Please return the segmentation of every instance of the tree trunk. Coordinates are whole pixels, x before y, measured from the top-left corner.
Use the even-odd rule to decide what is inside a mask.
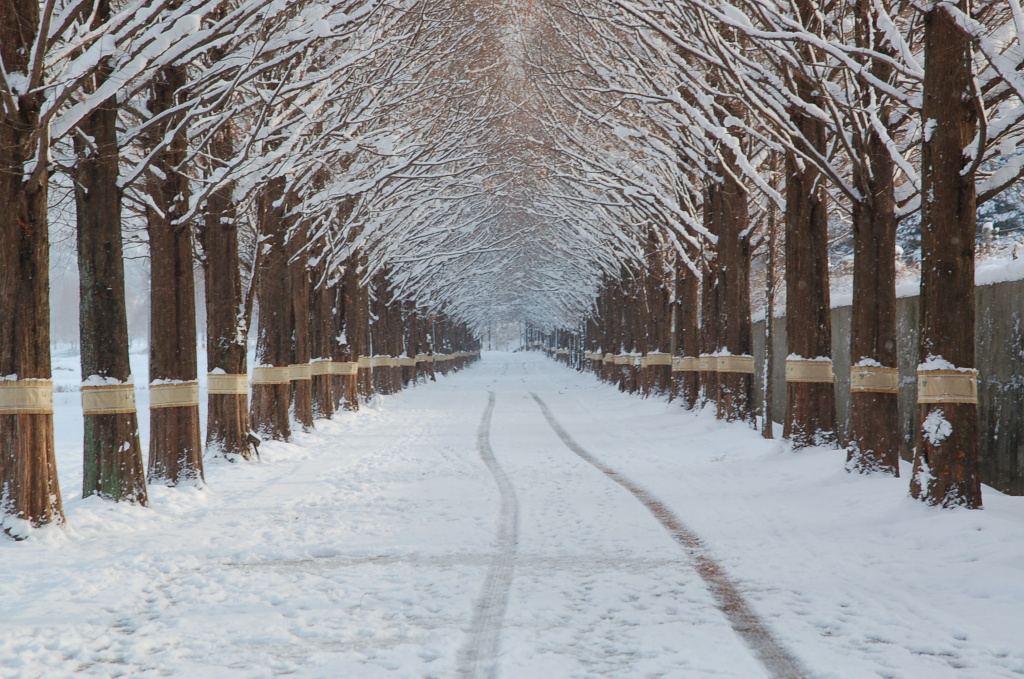
[[[180,221],[188,208],[189,182],[183,166],[187,150],[187,136],[183,123],[183,112],[167,115],[149,134],[150,148],[157,148],[170,134],[170,140],[157,154],[154,165],[157,172],[148,172],[146,189],[152,203],[146,208],[151,270],[150,416],[151,425],[148,476],[150,482],[171,485],[202,482],[203,472],[197,374],[197,340],[192,225]],[[188,82],[185,66],[169,66],[161,69],[152,85],[150,109],[156,117],[175,107]]]
[[[404,303],[391,292],[388,297],[390,301],[388,306],[391,319],[391,332],[389,338],[388,354],[392,359],[392,364],[389,372],[393,393],[399,393],[403,388],[403,373],[402,368],[397,359],[404,354],[405,338],[406,329],[405,324]]]
[[[351,264],[347,262],[342,279],[336,289],[337,318],[338,340],[332,345],[336,362],[345,364],[344,374],[337,373],[333,381],[337,407],[350,411],[359,410],[358,389],[358,374],[352,370],[352,364],[357,362],[358,357],[354,355],[351,341],[354,331],[353,315],[356,311],[350,296],[356,294],[353,287],[357,283]]]
[[[684,359],[683,370],[677,373],[678,394],[685,408],[692,409],[696,407],[699,401],[700,385],[700,373],[695,364],[700,353],[701,335],[698,316],[700,300],[700,278],[683,263],[679,261],[676,277],[676,304],[675,308],[676,328],[676,355]]]
[[[971,150],[980,158],[980,150],[973,149],[979,129],[978,109],[973,85],[971,40],[939,4],[925,14],[925,74],[922,113],[926,137],[922,149],[922,258],[920,360],[918,371],[919,423],[911,495],[931,505],[982,507],[978,452],[977,383],[975,361],[974,249],[976,218],[975,166]],[[962,0],[956,5],[967,14],[970,10],[967,0]]]
[[[361,283],[361,272],[366,270],[365,257],[361,256],[354,258],[358,264],[353,269],[353,274],[356,278],[356,284],[353,293],[352,305],[355,336],[349,339],[353,344],[353,355],[364,363],[368,362],[372,354],[372,346],[370,324],[370,292],[369,283],[365,284]],[[367,401],[374,395],[374,388],[372,368],[361,366],[358,372],[358,387],[359,397]]]
[[[79,321],[82,375],[85,382],[82,391],[84,424],[82,497],[96,494],[107,499],[147,505],[148,501],[135,402],[134,384],[130,367],[121,227],[122,193],[117,183],[119,168],[116,100],[111,98],[82,121],[78,128],[93,141],[87,145],[80,137],[75,140],[77,163],[74,173],[80,294]],[[111,71],[105,59],[99,66],[89,89],[93,91],[105,81]],[[104,1],[98,6],[96,24],[109,18],[109,3]]]
[[[425,384],[428,380],[434,380],[434,367],[433,356],[435,353],[434,335],[435,337],[434,324],[435,317],[432,315],[422,320],[422,332],[420,344],[420,353],[428,359],[417,365],[417,371]]]
[[[264,439],[289,440],[291,433],[290,405],[292,392],[289,367],[292,355],[292,329],[294,325],[287,257],[285,249],[284,178],[273,178],[261,193],[258,206],[263,253],[262,266],[257,282],[257,298],[259,313],[256,365],[253,370],[251,411],[250,416],[253,429]]]
[[[774,348],[776,288],[776,255],[778,251],[777,238],[777,215],[775,204],[769,204],[767,245],[768,249],[766,275],[765,320],[765,350],[762,382],[763,386],[762,413],[762,437],[769,439],[774,439],[773,405],[774,401],[774,382],[773,375],[777,359]],[[774,158],[771,166],[774,168]]]
[[[663,395],[670,393],[672,373],[671,358],[672,347],[671,308],[671,285],[665,258],[655,234],[652,230],[648,235],[648,263],[646,294],[648,309],[647,345],[644,353],[648,355],[648,363],[645,369],[644,383],[645,393]]]
[[[750,311],[750,240],[748,232],[749,220],[746,192],[732,174],[723,171],[723,181],[718,190],[717,209],[719,219],[717,257],[717,314],[715,322],[717,326],[718,380],[718,406],[719,416],[729,421],[743,421],[754,425],[753,364]]]
[[[333,378],[329,370],[333,358],[332,343],[332,331],[338,324],[336,316],[336,289],[323,279],[325,268],[322,264],[313,273],[314,287],[311,294],[310,309],[310,319],[312,350],[312,405],[314,418],[329,419],[334,415],[335,403],[333,385]]]
[[[44,99],[40,93],[17,96],[18,111],[5,111],[0,122],[0,302],[4,306],[0,334],[0,524],[6,533],[18,539],[27,536],[27,528],[64,521],[54,453],[51,365],[50,361],[47,193],[48,179],[46,168],[41,166],[34,177],[26,182],[25,170],[38,152],[39,112]],[[26,72],[32,44],[39,27],[39,4],[33,0],[8,0],[0,5],[0,55],[8,72]]]
[[[631,272],[628,282],[629,286],[629,294],[625,309],[628,320],[626,326],[626,353],[632,356],[642,355],[647,351],[648,313],[647,287],[643,282],[644,275],[640,272]],[[627,384],[626,388],[628,393],[638,393],[641,388],[640,370],[635,359],[627,359],[627,363],[624,371]]]
[[[847,470],[865,473],[878,472],[899,476],[899,433],[895,279],[896,209],[894,190],[894,163],[883,141],[873,127],[863,123],[861,133],[853,136],[859,156],[853,167],[853,183],[863,198],[852,205],[854,257],[850,366],[851,370],[850,426],[847,448]],[[875,49],[885,42],[873,22],[875,14],[871,0],[858,0],[856,7],[856,39],[859,46]],[[891,65],[873,58],[868,66],[876,78],[887,82],[892,72]],[[863,108],[878,107],[876,100],[866,91],[860,100]],[[881,120],[888,120],[892,108],[887,106],[877,112]]]
[[[288,274],[290,278],[290,293],[292,308],[292,354],[291,358],[292,374],[292,400],[294,416],[305,432],[312,430],[314,423],[312,396],[311,354],[310,311],[310,273],[307,263],[309,256],[305,248],[307,242],[304,229],[301,225],[297,232],[291,235],[286,248],[288,255]]]
[[[420,320],[413,302],[403,302],[403,313],[405,318],[403,352],[406,359],[403,363],[401,370],[403,387],[407,387],[415,383],[416,377],[416,369],[415,358],[418,353],[419,347]]]
[[[786,155],[787,192],[785,217],[786,239],[786,282],[787,352],[794,360],[787,359],[787,386],[784,436],[792,441],[794,449],[815,445],[834,445],[836,412],[834,384],[831,369],[831,329],[828,266],[828,222],[826,198],[821,173],[811,164],[797,158],[793,151]],[[795,111],[794,120],[810,144],[821,153],[825,152],[825,124]],[[800,82],[799,94],[804,101],[815,101],[818,84]]]
[[[232,196],[234,186],[232,182],[221,187],[210,195],[200,237],[204,253],[205,299],[207,326],[208,417],[206,444],[215,455],[250,459],[252,452],[247,439],[250,430],[247,365],[248,328],[244,313],[245,293],[242,287],[236,212]],[[231,126],[216,132],[210,151],[213,158],[224,162],[234,155]]]
[[[718,252],[706,249],[703,253],[704,274],[701,281],[700,330],[701,337],[699,363],[700,371],[700,383],[703,388],[701,398],[702,406],[712,402],[717,404],[719,399],[719,385],[717,373],[717,358],[713,355],[717,353],[718,345],[719,292],[718,287]],[[717,186],[709,185],[706,192],[704,208],[704,223],[709,232],[714,235],[718,235],[719,220],[715,213],[720,210],[720,192]],[[722,416],[721,410],[717,412],[718,416]]]

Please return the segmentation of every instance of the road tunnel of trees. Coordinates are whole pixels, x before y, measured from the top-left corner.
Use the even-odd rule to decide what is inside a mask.
[[[895,290],[897,226],[920,224],[921,316],[917,446],[909,492],[929,505],[981,507],[973,296],[977,209],[1015,189],[1024,171],[1024,12],[1017,0],[815,2],[600,0],[440,0],[0,0],[0,509],[8,535],[63,520],[54,458],[47,245],[53,220],[73,221],[79,258],[84,470],[82,493],[145,505],[147,483],[202,483],[204,454],[250,459],[256,440],[283,440],[340,410],[464,366],[478,355],[482,330],[497,321],[523,324],[531,341],[632,391],[672,395],[687,409],[713,405],[721,418],[755,425],[763,406],[754,398],[753,307],[763,307],[769,334],[777,313],[787,318],[786,372],[784,432],[794,447],[838,445],[830,314],[830,255],[838,245],[853,253],[850,427],[845,444],[850,472],[898,474]],[[123,247],[143,242],[151,274],[148,462],[143,463],[128,351]],[[202,441],[196,346],[205,341],[208,423]],[[198,337],[197,304],[205,304],[205,338]]]

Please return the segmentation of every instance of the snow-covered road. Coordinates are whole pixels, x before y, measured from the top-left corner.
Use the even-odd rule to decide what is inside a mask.
[[[532,353],[490,353],[468,370],[341,415],[287,444],[265,443],[260,465],[209,461],[206,489],[151,487],[150,510],[77,499],[73,437],[75,408],[59,410],[64,444],[59,451],[69,527],[41,530],[25,543],[0,542],[0,677],[457,677],[546,678],[579,677],[771,677],[703,577],[698,561],[632,492],[574,452],[546,418],[540,403],[577,447],[643,490],[703,540],[705,558],[716,560],[770,634],[813,677],[1010,678],[1024,676],[1024,500],[987,492],[984,512],[929,510],[907,499],[904,480],[846,475],[839,450],[793,452],[746,429],[657,400],[631,397]]]

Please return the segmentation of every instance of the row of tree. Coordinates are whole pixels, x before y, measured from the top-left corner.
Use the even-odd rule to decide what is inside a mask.
[[[922,233],[921,429],[913,493],[933,504],[980,506],[973,385],[973,256],[976,207],[1020,179],[1024,120],[1024,16],[1017,0],[819,2],[604,0],[452,0],[8,0],[0,5],[0,478],[3,515],[34,524],[58,520],[48,388],[47,237],[52,219],[75,220],[80,269],[83,394],[100,419],[87,426],[87,460],[134,448],[124,303],[123,236],[146,243],[151,272],[152,477],[167,482],[197,477],[195,262],[206,276],[209,370],[221,397],[211,410],[215,445],[241,455],[245,408],[239,402],[249,324],[260,317],[252,416],[265,435],[285,435],[293,396],[282,375],[289,365],[348,364],[368,351],[364,319],[338,330],[351,304],[418,353],[427,318],[442,319],[451,342],[495,321],[523,321],[544,331],[573,327],[592,355],[638,351],[731,366],[717,390],[729,419],[751,420],[748,374],[751,260],[765,252],[769,319],[783,278],[789,347],[785,433],[797,446],[834,442],[835,410],[830,374],[828,243],[852,239],[854,262],[853,401],[849,468],[895,473],[894,233],[899,220],[919,220]],[[92,492],[141,502],[137,484],[121,489],[121,463],[96,462]],[[329,402],[322,373],[300,383],[293,400],[300,423]]]
[[[400,291],[366,236],[368,196],[417,166],[414,131],[397,122],[411,92],[429,93],[422,52],[434,48],[436,57],[458,46],[458,30],[436,31],[417,32],[426,23],[445,25],[444,9],[426,18],[414,2],[208,1],[14,0],[0,5],[0,331],[0,507],[5,533],[24,536],[31,526],[64,521],[54,456],[49,334],[48,234],[53,220],[74,220],[81,286],[80,318],[85,425],[83,494],[146,504],[145,482],[172,484],[203,479],[197,384],[196,270],[205,275],[209,396],[208,449],[215,454],[249,457],[251,430],[267,438],[288,438],[293,418],[304,427],[375,392],[391,393],[420,375],[461,366],[477,347],[464,324]],[[149,459],[145,477],[128,355],[123,244],[125,236],[146,243],[151,276],[150,423]],[[249,327],[259,317],[259,330],[250,413],[247,357]]]
[[[896,227],[901,219],[919,221],[921,231],[922,307],[918,400],[919,423],[911,494],[933,505],[981,507],[974,346],[974,253],[977,207],[1021,179],[1024,19],[1019,3],[866,1],[826,4],[800,0],[782,4],[760,0],[672,3],[621,0],[605,3],[579,1],[568,16],[549,10],[566,37],[578,69],[558,68],[554,57],[540,66],[555,92],[622,140],[602,156],[586,152],[594,132],[566,127],[558,138],[562,151],[592,165],[587,181],[615,187],[635,220],[648,223],[651,236],[604,277],[588,320],[564,325],[590,355],[665,352],[688,360],[679,389],[689,405],[701,396],[716,402],[723,418],[753,421],[750,280],[752,256],[764,252],[769,320],[774,316],[775,276],[782,271],[787,322],[787,409],[784,434],[796,447],[835,443],[835,400],[830,358],[829,242],[853,238],[852,394],[848,469],[898,474],[895,273]],[[613,362],[601,361],[599,370],[618,380],[635,380]],[[632,388],[647,389],[663,370],[652,365]],[[674,318],[674,336],[664,325]]]

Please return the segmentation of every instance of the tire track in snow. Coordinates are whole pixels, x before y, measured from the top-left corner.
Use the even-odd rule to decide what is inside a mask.
[[[490,444],[490,432],[492,416],[496,400],[494,392],[489,392],[489,399],[477,435],[478,450],[485,464],[493,476],[498,487],[501,499],[497,537],[497,551],[489,564],[481,594],[475,605],[472,619],[466,640],[457,657],[457,670],[459,678],[472,679],[493,679],[497,674],[496,662],[500,646],[500,637],[514,572],[518,538],[518,506],[514,489],[507,476],[496,460]]]
[[[719,563],[708,555],[701,539],[680,521],[667,506],[619,472],[601,462],[576,443],[557,421],[543,400],[536,393],[530,392],[550,426],[570,450],[631,493],[643,504],[692,559],[695,569],[704,581],[735,632],[740,636],[773,679],[806,679],[811,676],[797,659],[776,638],[767,625],[753,610]]]

